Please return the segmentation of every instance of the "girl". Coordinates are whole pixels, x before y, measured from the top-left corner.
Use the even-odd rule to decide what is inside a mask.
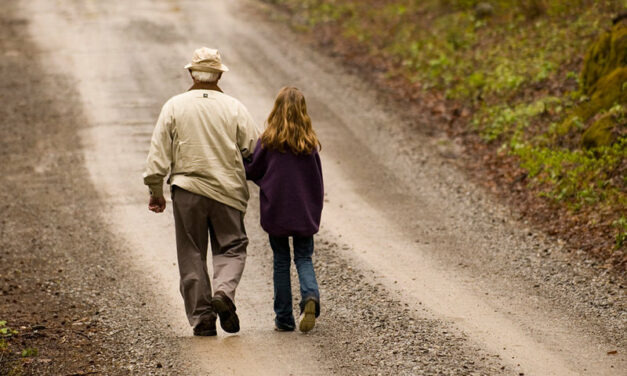
[[[289,237],[293,238],[294,260],[298,273],[301,296],[300,307],[299,330],[303,332],[311,331],[320,312],[318,287],[312,262],[314,244],[313,235],[318,232],[323,202],[323,182],[321,166],[318,150],[321,146],[313,129],[307,112],[305,98],[297,88],[284,86],[279,92],[272,110],[267,120],[267,126],[256,146],[251,161],[246,163],[247,178],[254,181],[260,188],[260,204],[261,226],[268,233],[274,259],[274,293],[275,329],[281,331],[294,331],[295,325],[292,309],[292,300],[290,274],[291,263]]]

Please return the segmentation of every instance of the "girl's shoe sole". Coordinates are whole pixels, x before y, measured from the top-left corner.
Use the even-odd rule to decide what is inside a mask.
[[[300,319],[299,324],[299,330],[302,332],[307,332],[313,329],[315,325],[315,303],[312,299],[305,304],[305,307]]]

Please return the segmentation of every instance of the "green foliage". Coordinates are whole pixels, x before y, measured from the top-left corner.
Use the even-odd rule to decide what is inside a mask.
[[[12,329],[6,325],[8,321],[2,320],[0,322],[0,338],[9,338],[19,333],[16,330]]]
[[[520,15],[539,6],[517,0],[497,0],[489,2],[494,6],[494,15],[488,19],[478,19],[475,15],[476,0],[429,0],[418,2],[411,0],[376,2],[352,0],[273,0],[293,10],[306,28],[330,22],[339,26],[344,35],[361,43],[375,54],[383,54],[401,62],[409,79],[413,82],[420,81],[424,87],[444,90],[448,97],[458,99],[474,99],[478,97],[497,96],[514,91],[521,87],[546,80],[560,73],[559,67],[580,53],[582,44],[590,37],[590,26],[600,18],[600,6],[574,6],[571,0],[557,0],[543,5],[545,16],[531,22]]]
[[[623,138],[612,146],[595,148],[590,150],[570,150],[562,148],[551,148],[539,146],[532,146],[526,143],[512,143],[511,153],[519,157],[521,162],[521,166],[526,169],[535,183],[546,187],[543,195],[559,202],[564,202],[574,210],[578,210],[582,207],[602,201],[608,201],[627,208],[627,201],[613,177],[627,157],[627,138]]]
[[[623,216],[613,222],[613,226],[617,229],[617,234],[615,238],[615,248],[618,249],[622,247],[627,239],[627,217]]]
[[[0,320],[0,357],[3,352],[9,351],[9,339],[19,333],[17,331],[7,326],[7,321],[3,320]]]
[[[558,113],[562,111],[562,100],[556,97],[546,97],[529,104],[523,103],[513,107],[506,105],[499,105],[482,109],[478,111],[472,121],[473,126],[478,130],[486,141],[492,141],[518,135],[526,129],[532,120],[540,115],[547,113]]]
[[[34,348],[26,348],[21,351],[21,356],[24,357],[36,357],[38,354],[38,349]]]

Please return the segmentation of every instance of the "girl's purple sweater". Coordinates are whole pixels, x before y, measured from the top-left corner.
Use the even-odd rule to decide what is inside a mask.
[[[296,155],[288,149],[283,153],[262,147],[261,141],[258,141],[251,162],[245,162],[247,179],[254,181],[260,188],[260,203],[261,225],[266,232],[273,236],[310,236],[318,232],[323,204],[324,191],[321,164],[317,150],[308,155]]]

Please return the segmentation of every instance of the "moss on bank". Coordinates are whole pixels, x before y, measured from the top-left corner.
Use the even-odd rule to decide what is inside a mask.
[[[617,113],[611,112],[604,114],[596,121],[589,126],[587,130],[583,133],[582,140],[583,148],[590,149],[597,147],[609,146],[616,142],[620,136],[625,137],[620,132],[620,128],[625,126],[625,115],[622,107],[619,107]]]
[[[582,73],[582,91],[590,95],[594,90],[595,85],[601,78],[610,74],[616,69],[627,66],[627,27],[624,22],[618,22],[612,29],[601,34],[597,41],[592,44],[586,56],[584,66]]]
[[[591,45],[586,56],[581,76],[581,91],[590,98],[575,109],[574,114],[567,120],[562,128],[566,131],[572,124],[572,116],[587,122],[592,118],[613,107],[618,106],[619,110],[614,111],[614,114],[605,114],[591,123],[583,134],[582,145],[587,148],[599,146],[608,146],[617,141],[624,132],[620,129],[626,127],[625,116],[616,116],[616,112],[620,112],[620,108],[627,103],[627,22],[619,22],[610,30],[601,34],[599,38]]]

